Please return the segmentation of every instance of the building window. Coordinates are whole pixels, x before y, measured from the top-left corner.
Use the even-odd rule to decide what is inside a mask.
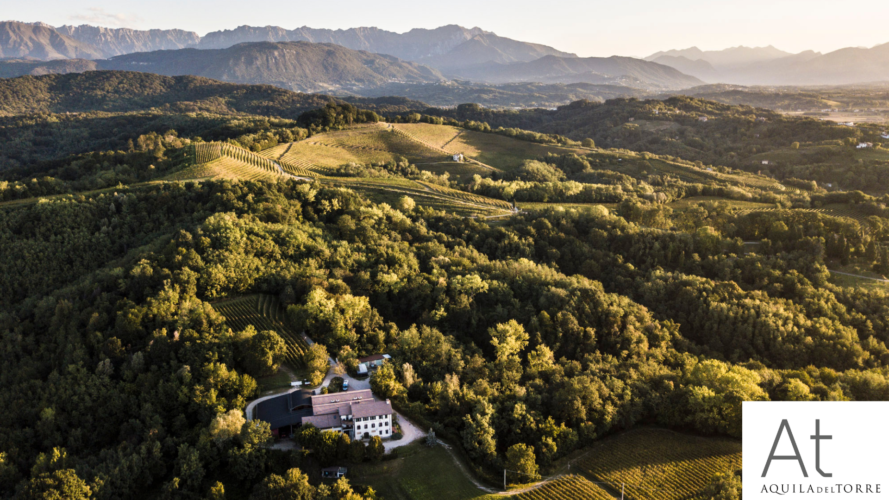
[[[375,424],[371,424],[371,427],[374,428],[375,428]]]

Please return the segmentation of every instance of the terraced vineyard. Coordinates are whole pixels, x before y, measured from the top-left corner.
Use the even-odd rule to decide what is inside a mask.
[[[604,441],[578,460],[577,464],[582,473],[592,480],[617,485],[624,483],[626,498],[636,500],[680,500],[700,498],[701,490],[706,487],[716,473],[730,472],[741,467],[741,445],[739,441],[726,438],[705,438],[686,435],[659,429],[638,429]]]
[[[514,498],[518,500],[612,500],[616,498],[597,485],[578,475],[567,475],[549,482],[540,487],[531,490],[517,495]]]
[[[497,200],[438,186],[402,179],[350,178],[325,178],[324,182],[349,188],[358,191],[377,202],[393,203],[404,194],[410,197],[418,204],[466,216],[483,215],[502,215],[509,214],[509,204],[501,200]]]
[[[270,172],[233,158],[223,156],[209,162],[195,165],[166,177],[163,179],[172,181],[195,180],[214,178],[237,180],[273,180],[281,178],[280,174]]]
[[[496,134],[463,130],[453,127],[419,123],[417,124],[393,124],[393,127],[429,145],[442,144],[442,149],[452,154],[461,153],[484,164],[494,168],[508,171],[520,167],[524,160],[536,159],[549,153],[558,154],[575,153],[581,155],[590,152],[586,149],[544,145],[520,140]]]
[[[241,297],[213,304],[214,308],[226,318],[226,324],[234,330],[239,331],[251,324],[257,331],[272,330],[279,334],[287,343],[287,352],[285,358],[285,362],[294,367],[303,367],[303,355],[309,347],[299,333],[288,328],[284,322],[285,309],[274,296],[260,294]]]
[[[503,200],[494,199],[472,193],[461,191],[430,183],[418,181],[417,183],[429,190],[442,195],[459,199],[470,203],[482,205],[489,205],[506,210],[511,210],[513,205]]]
[[[868,233],[872,230],[872,226],[866,219],[867,216],[848,207],[842,204],[835,204],[821,208],[811,209],[799,208],[789,209],[799,217],[805,217],[805,214],[819,214],[846,219],[846,220],[856,222],[860,225],[862,230]],[[741,210],[740,213],[764,212],[786,210],[777,208],[750,208]]]

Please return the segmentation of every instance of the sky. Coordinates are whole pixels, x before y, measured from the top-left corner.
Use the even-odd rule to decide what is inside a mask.
[[[585,57],[620,55],[642,57],[661,50],[696,46],[706,51],[738,46],[772,46],[794,53],[806,50],[825,52],[852,46],[868,47],[889,42],[885,21],[889,15],[889,3],[882,0],[860,0],[852,3],[833,0],[614,0],[606,2],[595,0],[449,0],[442,2],[391,0],[362,0],[267,2],[236,0],[33,0],[20,2],[6,1],[1,15],[7,20],[40,21],[56,26],[67,24],[89,24],[112,27],[183,29],[203,34],[244,25],[262,26],[273,25],[291,29],[302,26],[333,29],[370,26],[397,32],[455,24],[467,27],[479,27],[505,37],[548,45]]]

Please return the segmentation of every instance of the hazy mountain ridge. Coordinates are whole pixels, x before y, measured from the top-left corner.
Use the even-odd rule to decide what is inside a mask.
[[[462,77],[492,83],[535,81],[546,83],[616,83],[620,77],[627,77],[651,88],[678,89],[699,85],[704,83],[697,78],[684,74],[674,68],[660,64],[633,58],[614,56],[607,58],[567,58],[552,56],[547,56],[525,63],[480,65],[456,72]]]
[[[840,85],[889,81],[889,43],[869,48],[846,48],[824,54],[813,51],[806,51],[796,54],[790,54],[771,47],[757,48],[736,47],[722,51],[702,51],[696,48],[658,52],[646,58],[672,67],[710,83],[718,82],[748,85]],[[700,63],[709,63],[716,72],[711,72]]]
[[[35,23],[31,24],[13,21],[0,22],[0,58],[22,58],[44,60],[82,58],[90,59],[103,56],[101,51],[92,45],[81,42],[65,35],[42,23]]]
[[[91,45],[99,49],[105,57],[110,57],[137,52],[146,52],[160,50],[171,50],[184,48],[198,44],[201,38],[197,33],[177,29],[167,30],[154,29],[148,30],[137,30],[125,28],[110,28],[87,25],[72,26],[67,25],[55,28],[58,32],[74,39]]]
[[[262,83],[305,92],[327,91],[343,88],[381,85],[393,81],[420,83],[441,81],[445,78],[436,70],[414,63],[403,61],[391,56],[352,50],[333,44],[317,44],[306,42],[257,42],[241,44],[224,49],[187,49],[129,54],[98,62],[99,69],[149,72],[168,76],[187,75],[201,76],[234,83]]]
[[[467,29],[456,25],[450,25],[432,29],[414,29],[402,34],[379,29],[366,27],[343,30],[316,29],[305,27],[289,30],[273,26],[260,27],[242,26],[235,29],[209,33],[201,39],[198,48],[226,48],[237,43],[263,41],[273,42],[282,41],[304,41],[316,43],[331,43],[351,49],[391,55],[405,60],[419,62],[440,69],[490,62],[506,63],[531,61],[547,55],[574,57],[574,54],[559,51],[549,46],[519,41],[495,35],[478,28]]]

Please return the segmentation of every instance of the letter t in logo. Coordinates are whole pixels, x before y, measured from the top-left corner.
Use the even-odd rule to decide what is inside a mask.
[[[816,441],[816,469],[819,474],[823,477],[832,477],[832,473],[826,473],[821,470],[820,465],[820,440],[828,440],[832,439],[832,436],[820,435],[820,419],[816,419],[816,434],[810,437],[811,439]]]

